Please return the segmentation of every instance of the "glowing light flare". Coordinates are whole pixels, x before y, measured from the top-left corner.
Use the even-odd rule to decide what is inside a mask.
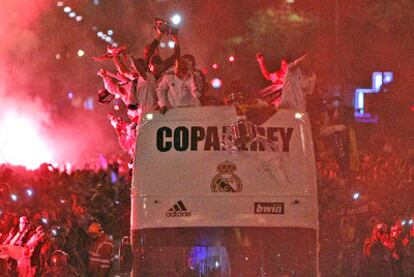
[[[359,199],[360,195],[360,194],[361,193],[357,192],[353,194],[353,199],[355,200]]]
[[[169,49],[170,48],[174,48],[175,46],[175,42],[173,41],[169,41],[168,44]]]
[[[93,97],[89,97],[84,101],[83,105],[85,110],[93,110],[94,108],[94,104]]]
[[[211,84],[213,88],[217,89],[221,87],[222,86],[222,82],[219,78],[215,78],[211,80]]]
[[[175,25],[179,25],[181,23],[182,17],[178,14],[176,14],[171,17],[171,22]]]
[[[201,68],[202,73],[205,75],[209,74],[208,73],[208,68],[206,67],[202,67],[204,68]]]
[[[2,116],[0,116],[0,163],[8,163],[14,165],[21,165],[26,167],[29,169],[36,169],[40,164],[53,162],[53,155],[51,150],[47,145],[46,141],[41,137],[40,124],[36,122],[28,115],[18,115],[13,112],[7,112]]]
[[[302,113],[296,112],[295,115],[295,119],[300,119],[298,120],[303,119],[304,115]]]
[[[153,114],[151,113],[147,113],[146,116],[147,121],[148,120],[152,120],[153,118]]]
[[[59,1],[56,3],[57,7],[62,7],[64,5],[63,1]]]
[[[383,80],[384,84],[385,84],[389,83],[393,81],[393,72],[384,72],[383,76]]]
[[[234,63],[236,59],[235,56],[232,55],[228,57],[228,61],[232,63],[233,61]]]
[[[77,52],[77,54],[79,57],[83,57],[85,55],[85,51],[81,49],[80,48]]]
[[[83,20],[83,17],[79,15],[78,16],[77,15],[75,19],[78,23],[79,22]]]
[[[115,105],[114,108],[117,112],[120,108],[119,105]]]
[[[27,196],[31,197],[33,194],[33,190],[31,189],[27,189],[26,192]]]
[[[77,16],[75,12],[70,12],[69,15],[70,18],[75,18]]]
[[[212,68],[216,70],[217,68],[218,70],[218,66],[219,67],[217,63],[213,63],[215,64],[212,64]]]
[[[113,171],[110,172],[111,178],[111,183],[114,184],[117,182],[118,178],[117,174]]]
[[[17,195],[15,194],[11,194],[10,197],[12,201],[16,202],[18,199]]]
[[[70,13],[72,11],[71,7],[67,6],[65,7],[64,7],[63,11],[66,13]]]

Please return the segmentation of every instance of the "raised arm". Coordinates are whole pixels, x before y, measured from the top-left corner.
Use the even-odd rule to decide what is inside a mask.
[[[155,39],[149,44],[145,46],[144,51],[144,57],[145,61],[149,64],[151,59],[159,45],[162,37],[164,35],[158,30],[157,29],[157,34]]]
[[[107,49],[107,53],[111,56],[113,57],[113,61],[116,68],[119,73],[123,74],[129,72],[129,70],[125,64],[125,61],[127,56],[126,49],[127,51],[126,46],[124,46],[116,48],[109,45],[108,45]]]
[[[271,79],[270,74],[267,69],[264,62],[264,58],[263,54],[259,52],[259,53],[256,54],[256,59],[259,64],[260,69],[262,74],[265,79],[270,81]]]
[[[113,60],[114,60],[114,64],[116,68],[116,70],[120,73],[125,75],[129,73],[130,72],[120,57],[116,56]]]
[[[169,57],[162,62],[163,71],[167,71],[166,70],[174,65],[175,65],[175,61],[179,58],[180,58],[180,48],[179,41],[177,35],[173,35],[174,45],[174,54]]]

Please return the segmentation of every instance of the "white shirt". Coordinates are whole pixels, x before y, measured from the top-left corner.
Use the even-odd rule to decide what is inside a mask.
[[[158,103],[161,108],[165,106],[169,108],[180,107],[197,106],[201,105],[199,98],[201,97],[202,92],[202,88],[196,84],[193,76],[189,75],[182,79],[178,78],[175,74],[171,73],[167,73],[162,79],[159,84],[157,89]]]
[[[137,88],[136,90],[137,94],[136,98],[138,102],[138,106],[140,110],[141,114],[151,112],[155,110],[157,106],[156,92],[155,85],[155,80],[152,74],[147,73],[146,80],[144,79],[140,76],[137,83]]]

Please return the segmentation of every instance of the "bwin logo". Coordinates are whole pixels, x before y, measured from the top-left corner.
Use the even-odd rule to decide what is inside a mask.
[[[186,208],[181,200],[180,200],[175,204],[174,204],[172,208],[171,208],[166,212],[166,216],[169,217],[187,217],[191,216],[191,212],[188,212],[187,208]]]
[[[284,203],[282,202],[255,202],[254,205],[255,211],[254,209],[255,214],[284,214]]]

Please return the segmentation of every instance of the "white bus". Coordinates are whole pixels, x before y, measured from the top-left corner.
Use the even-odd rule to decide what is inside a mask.
[[[295,276],[319,276],[318,261],[318,211],[315,160],[310,123],[307,114],[281,108],[268,120],[257,128],[258,136],[269,142],[267,146],[256,141],[238,146],[237,150],[224,147],[229,128],[234,123],[236,116],[234,108],[229,106],[205,106],[171,109],[164,115],[157,113],[146,115],[138,132],[131,197],[132,204],[131,221],[131,231],[133,254],[133,276],[148,277],[220,276],[224,277]]]

